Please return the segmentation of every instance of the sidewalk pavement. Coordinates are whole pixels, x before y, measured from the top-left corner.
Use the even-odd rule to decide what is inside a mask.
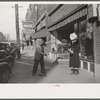
[[[69,68],[69,61],[65,61],[59,62],[59,65],[57,62],[53,62],[53,60],[51,59],[45,59],[45,67],[47,75],[48,76],[38,76],[38,73],[39,75],[41,68],[40,70],[40,66],[39,66],[36,76],[32,76],[32,72],[33,64],[34,50],[26,47],[22,54],[22,56],[20,60],[18,62],[17,60],[13,69],[13,74],[9,80],[9,83],[95,83],[95,79],[93,75],[85,70],[84,69],[80,69],[80,74],[78,75],[71,75],[71,72]]]
[[[66,61],[62,62],[64,61],[60,62],[57,66],[56,64],[56,67],[55,67],[46,74],[49,76],[40,81],[41,83],[45,83],[43,82],[48,83],[95,83],[95,80],[91,73],[90,73],[83,69],[80,69],[80,74],[78,75],[73,74],[72,76],[71,71],[71,69],[70,71],[68,64],[69,66],[69,61],[64,62]]]

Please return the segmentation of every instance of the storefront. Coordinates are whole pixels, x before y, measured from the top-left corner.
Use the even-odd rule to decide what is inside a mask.
[[[45,41],[43,42],[46,42],[47,34],[46,21],[46,17],[44,16],[46,16],[44,12],[43,14],[40,18],[35,26],[34,25],[35,34],[33,34],[33,37],[34,39],[41,38]]]
[[[54,42],[54,43],[55,44],[51,43],[51,53],[53,49],[54,53],[56,50],[56,57],[58,57],[58,45],[63,43],[61,42],[65,39],[68,44],[70,41],[69,37],[71,33],[75,32],[78,36],[78,38],[80,42],[80,62],[81,62],[80,64],[81,68],[85,69],[91,73],[93,76],[95,71],[94,68],[94,30],[93,25],[95,17],[97,17],[97,15],[93,13],[93,10],[96,10],[93,5],[80,5],[75,8],[77,9],[73,9],[73,10],[62,17],[53,24],[49,25],[48,29],[50,34],[50,35],[55,37]],[[64,5],[61,7],[64,8],[63,6],[66,6],[67,8],[67,5]],[[54,18],[52,16],[48,16],[52,18]],[[54,48],[52,45],[56,44],[55,45]],[[58,8],[57,13],[59,10]],[[63,12],[58,12],[61,13]],[[52,20],[54,19],[49,19]],[[52,39],[50,40],[52,41]],[[70,7],[71,9],[71,6]],[[66,50],[65,51],[66,53]]]

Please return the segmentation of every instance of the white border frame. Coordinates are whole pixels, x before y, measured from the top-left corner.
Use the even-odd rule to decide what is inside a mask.
[[[58,84],[0,84],[0,99],[22,99],[20,98],[25,99],[23,98],[28,99],[26,98],[31,99],[36,99],[34,98],[41,99],[45,98],[48,99],[46,98],[52,99],[57,98],[55,99],[59,98],[57,99],[72,98],[70,99],[81,98],[83,99],[88,98],[100,98],[100,92],[99,94],[100,88],[100,84],[60,84],[56,83]],[[59,1],[55,2],[54,0],[54,2],[50,1],[46,2],[42,1],[38,2],[40,1],[35,2],[33,1],[34,2],[22,1],[18,2],[8,1],[2,2],[1,0],[0,4],[3,3],[11,4],[12,2],[12,4],[19,3],[17,4],[22,3],[28,3],[41,4],[45,3],[43,4],[64,4],[62,3],[67,4],[100,4],[100,2],[98,1],[92,2],[94,1],[71,1],[71,2],[69,1],[65,2]]]

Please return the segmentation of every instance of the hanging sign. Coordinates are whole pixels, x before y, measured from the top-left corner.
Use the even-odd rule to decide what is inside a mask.
[[[23,28],[32,28],[34,24],[33,25],[33,21],[22,21]]]

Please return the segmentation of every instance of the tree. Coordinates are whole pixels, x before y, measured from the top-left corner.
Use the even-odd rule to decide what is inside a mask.
[[[8,41],[9,43],[10,39],[10,35],[8,34],[5,35],[6,41]]]
[[[1,31],[0,33],[0,41],[6,42],[7,41],[3,33]]]

